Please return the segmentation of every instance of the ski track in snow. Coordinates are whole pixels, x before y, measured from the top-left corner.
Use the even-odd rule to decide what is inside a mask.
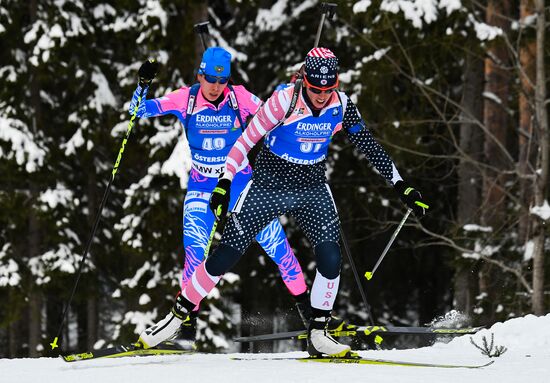
[[[244,383],[297,382],[301,383],[340,382],[380,382],[503,383],[550,383],[550,314],[542,317],[528,316],[493,325],[489,330],[483,330],[472,336],[479,345],[484,335],[490,341],[490,334],[494,333],[494,344],[508,347],[508,351],[498,358],[492,358],[496,363],[481,369],[453,369],[368,365],[305,363],[289,360],[255,360],[235,361],[231,357],[259,358],[266,357],[306,357],[306,352],[295,352],[279,354],[197,354],[193,355],[141,357],[95,360],[67,363],[58,358],[18,359],[0,359],[0,376],[2,382],[27,383],[56,383],[161,382],[235,382]],[[365,357],[399,361],[475,365],[487,363],[490,359],[470,344],[470,334],[456,338],[447,344],[438,343],[430,347],[406,350],[360,351],[361,355]]]

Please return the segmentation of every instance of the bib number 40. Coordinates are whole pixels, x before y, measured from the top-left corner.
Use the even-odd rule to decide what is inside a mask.
[[[226,143],[224,138],[220,137],[215,137],[217,138],[204,138],[202,145],[202,149],[205,150],[220,150],[224,148]]]

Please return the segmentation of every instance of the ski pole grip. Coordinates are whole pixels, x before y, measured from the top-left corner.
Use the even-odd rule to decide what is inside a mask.
[[[336,3],[329,3],[323,2],[321,5],[322,12],[328,15],[328,19],[331,20],[335,13],[337,5]]]
[[[334,3],[327,3],[323,2],[321,5],[322,15],[318,28],[315,41],[314,48],[317,48],[320,40],[320,38],[325,20],[328,15],[328,19],[330,20],[334,14],[337,5]]]
[[[196,34],[198,34],[200,39],[203,46],[203,50],[207,50],[207,44],[205,38],[209,36],[209,27],[208,29],[209,22],[207,21],[195,24],[193,28]]]
[[[208,34],[209,33],[209,29],[208,28],[209,23],[207,20],[206,22],[202,22],[200,23],[194,24],[194,31],[199,34],[204,33]]]

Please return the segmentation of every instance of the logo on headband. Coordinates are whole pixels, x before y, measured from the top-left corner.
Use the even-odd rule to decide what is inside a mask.
[[[216,65],[218,66],[214,66],[214,70],[218,73],[220,73],[224,71],[224,67],[222,66]]]

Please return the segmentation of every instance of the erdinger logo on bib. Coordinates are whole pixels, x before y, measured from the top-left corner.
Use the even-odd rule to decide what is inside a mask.
[[[196,117],[196,122],[199,123],[208,123],[221,124],[225,124],[232,123],[233,121],[233,117],[229,115],[207,115],[197,114]]]
[[[328,123],[310,123],[298,122],[296,127],[297,135],[304,136],[326,136],[331,134],[333,130],[332,124],[327,122]]]

